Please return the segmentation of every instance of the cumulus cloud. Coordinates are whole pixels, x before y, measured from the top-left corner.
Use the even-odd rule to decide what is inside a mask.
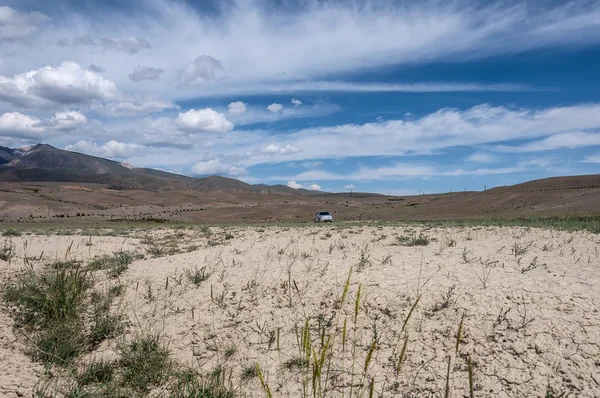
[[[79,111],[66,111],[64,112],[57,112],[53,117],[43,120],[18,112],[8,112],[0,115],[0,135],[5,137],[31,139],[49,138],[53,134],[57,134],[68,132],[76,129],[88,123],[87,117]]]
[[[294,98],[292,98],[291,101],[292,104],[294,104],[294,106],[298,106],[302,105],[302,102],[301,101]]]
[[[26,39],[28,38],[38,31],[40,25],[49,19],[48,15],[38,12],[23,13],[7,6],[0,6],[0,40],[13,41]]]
[[[235,177],[245,176],[247,173],[246,169],[228,164],[222,162],[216,159],[211,160],[196,162],[190,169],[193,174],[198,176],[217,175],[223,175]]]
[[[67,61],[56,67],[48,66],[13,76],[12,78],[0,75],[0,100],[19,107],[29,107],[37,105],[59,104],[63,105],[86,104],[93,100],[108,100],[116,98],[119,94],[116,84],[91,70],[83,69],[79,64]]]
[[[135,37],[131,36],[124,39],[110,38],[106,37],[101,39],[100,44],[106,49],[111,49],[124,52],[131,54],[135,54],[144,49],[151,49],[152,47],[150,43],[147,39],[140,37]]]
[[[287,186],[294,189],[298,189],[303,188],[303,185],[300,184],[295,181],[288,181]]]
[[[199,86],[209,81],[217,80],[221,75],[223,68],[220,60],[208,55],[200,55],[193,61],[187,65],[184,69],[179,71],[180,79],[182,85]]]
[[[316,190],[320,190],[321,186],[315,183],[306,186],[297,182],[293,180],[292,181],[288,181],[287,186],[294,189],[301,189]]]
[[[32,138],[39,137],[44,130],[39,126],[40,120],[36,118],[17,112],[8,112],[0,115],[0,135],[4,136]]]
[[[344,188],[347,189],[354,189],[355,187],[355,185],[353,184],[348,184],[350,185],[345,185]]]
[[[191,109],[186,112],[180,113],[179,114],[175,121],[176,126],[182,131],[190,133],[225,133],[233,130],[234,126],[222,113],[217,112],[210,108],[197,110]]]
[[[268,106],[267,105],[267,109],[271,112],[275,113],[279,112],[283,109],[283,105],[282,104],[274,103]]]
[[[49,128],[56,130],[63,131],[70,131],[82,126],[88,123],[87,117],[82,113],[78,111],[67,111],[65,112],[57,112],[54,117],[40,123],[39,126]]]
[[[66,145],[64,149],[70,151],[79,152],[95,156],[106,158],[117,158],[121,159],[136,154],[143,147],[137,144],[131,143],[125,143],[112,140],[100,145],[93,141],[80,140],[74,144]]]
[[[301,149],[293,145],[287,144],[284,146],[280,146],[276,144],[271,144],[259,151],[263,154],[268,155],[285,155],[297,153],[302,151]]]
[[[147,80],[158,81],[161,75],[164,71],[164,69],[158,68],[149,67],[138,65],[134,70],[134,71],[129,74],[129,79],[135,82],[138,82],[142,80]]]
[[[245,114],[247,109],[245,104],[240,101],[236,101],[238,102],[231,102],[228,106],[228,113],[233,116],[240,116],[244,114]]]

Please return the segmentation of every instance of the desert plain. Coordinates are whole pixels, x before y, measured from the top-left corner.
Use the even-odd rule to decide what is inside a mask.
[[[112,292],[109,311],[122,325],[118,333],[108,333],[63,363],[39,352],[39,328],[23,323],[23,302],[5,300],[0,311],[0,396],[108,396],[371,397],[522,397],[600,397],[600,236],[591,232],[519,227],[473,226],[441,226],[399,223],[389,224],[350,222],[324,225],[218,226],[154,226],[145,228],[45,231],[36,229],[5,232],[0,246],[11,252],[0,263],[3,288],[18,288],[28,276],[79,271],[91,279],[90,292]],[[143,386],[131,381],[131,341],[150,337],[163,356],[158,370],[141,367],[141,372],[160,372]],[[110,377],[99,380],[83,377],[94,363],[111,367]],[[192,375],[205,390],[186,387],[181,375]]]

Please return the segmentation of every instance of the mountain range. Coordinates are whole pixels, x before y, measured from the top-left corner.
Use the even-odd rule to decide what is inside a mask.
[[[304,189],[296,189],[283,185],[253,185],[234,179],[218,176],[212,176],[201,178],[195,178],[177,174],[149,168],[137,168],[128,164],[102,158],[56,148],[46,144],[38,144],[33,146],[14,149],[0,146],[0,182],[71,182],[104,184],[114,189],[127,190],[133,189],[155,191],[183,190],[269,193],[276,193],[300,195],[318,195],[324,192]]]

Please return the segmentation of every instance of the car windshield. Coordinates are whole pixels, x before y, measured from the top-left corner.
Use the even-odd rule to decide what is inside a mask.
[[[331,214],[328,212],[319,212],[319,215],[326,216]]]

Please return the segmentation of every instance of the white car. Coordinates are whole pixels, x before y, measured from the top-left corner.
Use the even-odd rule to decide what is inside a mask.
[[[333,218],[331,214],[329,212],[325,211],[319,211],[321,212],[317,212],[314,217],[314,221],[315,223],[320,222],[333,222]]]

